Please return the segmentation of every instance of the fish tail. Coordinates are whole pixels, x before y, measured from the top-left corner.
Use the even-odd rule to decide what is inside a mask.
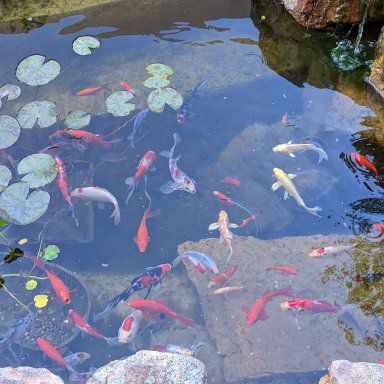
[[[71,205],[69,209],[70,212],[72,217],[75,222],[76,226],[79,226],[79,221],[77,217],[75,209],[73,205]]]
[[[114,219],[114,223],[116,227],[120,222],[121,220],[121,216],[119,207],[117,206],[114,211],[110,217],[112,218],[113,217]]]
[[[130,199],[134,191],[135,187],[135,181],[133,177],[130,177],[125,180],[125,184],[128,185],[128,195],[126,200],[126,204],[128,204],[128,202]]]
[[[176,315],[175,318],[176,319],[181,322],[181,323],[187,327],[194,327],[195,325],[195,324],[194,320],[189,318],[182,315]]]
[[[28,258],[34,263],[34,265],[46,273],[47,273],[47,269],[43,262],[40,260],[34,257],[30,256],[25,256]]]
[[[105,337],[104,339],[110,347],[113,347],[121,345],[121,343],[119,342],[117,337],[113,338],[111,338]]]
[[[306,207],[305,208],[308,212],[318,217],[322,217],[316,212],[322,211],[322,208],[318,206],[316,206],[312,208]]]
[[[180,263],[183,258],[185,258],[185,256],[184,255],[180,255],[178,256],[173,260],[171,264],[172,266],[172,268],[174,268]]]
[[[70,372],[74,374],[77,374],[77,371],[68,363],[66,363],[65,368]]]
[[[229,253],[226,260],[225,265],[226,266],[232,257],[233,253],[233,249],[231,245],[229,248]]]
[[[322,149],[320,148],[316,148],[316,152],[319,154],[319,158],[318,163],[321,163],[323,159],[328,160],[328,156],[326,152]]]

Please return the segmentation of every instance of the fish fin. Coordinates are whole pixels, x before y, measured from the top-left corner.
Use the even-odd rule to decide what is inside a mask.
[[[178,133],[174,133],[173,136],[174,140],[174,144],[175,146],[179,144],[181,141],[181,137]]]
[[[161,151],[160,154],[160,156],[167,157],[165,158],[170,158],[171,156],[171,152],[169,151]]]
[[[318,154],[319,154],[319,158],[318,163],[321,163],[323,159],[328,160],[328,156],[326,152],[322,149],[321,148],[317,148],[315,149]]]
[[[219,228],[219,226],[217,222],[210,224],[208,228],[209,231],[215,230]]]
[[[229,228],[238,228],[238,225],[234,223],[230,223],[229,226]]]
[[[288,176],[291,180],[292,179],[298,176],[295,174],[288,174]]]
[[[184,326],[189,327],[195,327],[195,323],[194,320],[189,318],[182,315],[178,315],[174,317],[184,325]]]
[[[241,308],[244,313],[248,315],[248,314],[250,310],[250,308],[246,306],[243,305]]]
[[[284,200],[287,200],[289,198],[289,194],[286,190],[284,193]]]
[[[306,207],[306,210],[310,213],[316,216],[321,217],[317,212],[322,211],[322,208],[318,206],[314,206],[316,207],[310,208]]]
[[[180,255],[178,256],[173,260],[171,264],[172,264],[172,268],[175,268],[185,256],[184,255]]]
[[[273,182],[271,189],[273,190],[271,191],[276,191],[278,188],[282,186],[283,185],[279,182],[275,182],[274,184]]]
[[[100,201],[97,201],[97,205],[99,209],[103,210],[105,207],[105,203]]]
[[[138,241],[138,240],[137,236],[134,236],[133,241],[136,245]]]
[[[130,342],[132,343],[128,343],[128,348],[132,353],[136,353],[137,352],[137,348],[134,342]]]
[[[121,220],[121,216],[119,207],[117,206],[114,211],[110,217],[112,218],[113,217],[114,219],[114,223],[116,227],[120,222]]]
[[[288,155],[293,158],[297,157],[291,152],[288,152]]]
[[[292,144],[292,140],[291,140],[287,142],[289,143],[287,144]]]
[[[121,345],[121,343],[119,342],[117,337],[113,338],[106,338],[108,337],[104,338],[104,339],[107,343],[109,346],[113,347]]]
[[[128,195],[126,200],[126,204],[128,204],[128,202],[130,199],[134,191],[135,187],[135,182],[133,177],[130,177],[125,180],[125,184],[128,185]]]
[[[268,320],[269,316],[264,310],[260,315],[259,320],[265,321]]]
[[[154,211],[150,211],[149,216],[148,214],[147,218],[153,218],[158,216],[159,214],[160,216],[161,211],[162,210],[158,209]]]
[[[231,246],[230,249],[230,250],[226,260],[225,265],[226,266],[231,259],[233,254],[233,250]]]
[[[164,194],[169,194],[176,190],[178,190],[178,185],[172,180],[171,180],[167,182],[160,187],[160,192],[162,192]]]

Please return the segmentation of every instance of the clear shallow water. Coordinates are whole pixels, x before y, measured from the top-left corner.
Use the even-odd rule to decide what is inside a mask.
[[[312,33],[309,37],[301,27],[285,32],[291,22],[285,18],[281,28],[276,28],[276,21],[260,1],[254,10],[246,0],[239,4],[221,3],[220,11],[206,7],[199,13],[171,9],[154,19],[153,14],[135,15],[135,23],[126,22],[116,6],[108,13],[69,16],[26,33],[0,35],[3,56],[0,65],[1,83],[15,83],[15,67],[26,56],[38,53],[59,61],[65,70],[59,78],[38,90],[24,87],[20,100],[7,104],[2,113],[15,114],[24,103],[37,99],[52,100],[57,104],[62,117],[72,110],[81,108],[93,114],[89,131],[106,135],[128,119],[107,115],[104,104],[105,94],[80,98],[75,95],[79,90],[100,84],[127,81],[137,92],[136,107],[144,109],[147,92],[140,84],[146,77],[145,67],[152,62],[167,63],[174,71],[170,84],[184,94],[205,76],[213,76],[206,95],[192,104],[193,116],[181,126],[177,126],[175,113],[169,110],[161,115],[149,115],[140,132],[145,135],[121,162],[101,163],[101,157],[109,151],[93,147],[80,152],[77,146],[61,156],[67,167],[71,186],[85,178],[94,185],[110,189],[122,206],[122,222],[117,228],[109,218],[110,207],[103,211],[94,206],[93,216],[81,200],[75,203],[80,215],[80,228],[76,228],[61,199],[55,183],[47,187],[53,198],[47,214],[40,222],[52,219],[46,230],[46,242],[59,245],[61,252],[58,263],[75,272],[95,276],[93,287],[99,281],[103,291],[114,292],[110,285],[116,275],[137,275],[146,267],[172,261],[177,255],[177,246],[187,240],[195,241],[217,235],[207,232],[208,225],[216,219],[220,206],[211,193],[217,189],[246,203],[260,215],[260,226],[250,225],[236,232],[240,236],[256,236],[262,239],[321,234],[366,234],[371,223],[381,221],[383,212],[382,183],[345,160],[351,151],[367,155],[380,171],[383,163],[382,148],[383,137],[379,130],[384,115],[382,106],[362,80],[363,69],[349,74],[338,72],[329,59],[329,49],[334,43],[333,39]],[[158,188],[169,179],[168,161],[158,156],[156,172],[149,174],[148,190],[153,200],[153,209],[160,209],[160,215],[148,221],[151,241],[145,254],[140,254],[132,240],[135,235],[145,208],[143,184],[138,188],[127,207],[124,203],[126,196],[125,178],[133,175],[140,159],[149,148],[157,153],[171,148],[173,132],[178,132],[183,139],[176,152],[182,154],[179,165],[188,175],[197,180],[197,192],[194,196],[180,191],[164,197]],[[298,175],[298,187],[308,206],[320,205],[323,209],[321,220],[298,208],[292,199],[284,202],[281,191],[271,192],[272,169],[276,166]],[[328,153],[329,161],[317,165],[316,153],[300,154],[294,159],[271,152],[272,146],[292,140],[297,142],[306,137],[320,143]],[[23,131],[18,143],[9,152],[17,160],[49,145],[48,135],[65,125],[60,123],[51,128]],[[99,36],[103,45],[91,55],[78,59],[71,49],[73,38],[86,34]],[[23,237],[30,239],[24,250],[37,251],[32,242],[41,228],[40,223],[25,227],[12,228],[7,235],[15,241]],[[94,354],[90,365],[98,366],[114,358],[125,356],[127,351],[103,351]],[[217,182],[225,176],[239,177],[244,185],[239,191],[224,187]],[[127,145],[126,138],[132,130],[130,125],[115,135],[124,139],[109,152],[120,153]],[[70,344],[70,349],[89,348],[100,343],[88,337],[85,341],[78,338]],[[100,328],[109,335],[116,333],[121,318],[115,318]],[[353,274],[358,270],[369,271],[369,259],[360,267],[349,261],[344,269]],[[245,218],[243,212],[229,206],[228,211],[231,221],[239,223]],[[168,295],[166,291],[161,298],[157,292],[154,298],[177,303],[174,292]],[[107,297],[90,297],[97,309],[105,304]],[[180,270],[169,277],[170,282],[188,279]],[[286,112],[292,126],[283,127],[280,120]],[[249,303],[257,298],[246,293],[240,299]],[[337,269],[328,272],[332,279],[342,278]],[[193,317],[200,322],[201,309],[194,307]],[[363,301],[369,312],[364,294],[357,292],[357,301]],[[382,288],[380,280],[370,287],[380,292]],[[37,357],[33,365],[45,364]],[[375,260],[377,269],[380,264],[380,254]],[[60,219],[53,218],[61,209]],[[28,353],[22,363],[29,363]]]

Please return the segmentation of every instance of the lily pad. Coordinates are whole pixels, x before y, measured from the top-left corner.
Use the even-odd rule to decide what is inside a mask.
[[[10,170],[6,166],[0,165],[0,192],[6,188],[4,187],[7,187],[12,178],[12,174]],[[1,228],[1,224],[0,226]]]
[[[101,42],[97,39],[93,37],[89,36],[83,36],[75,39],[73,43],[73,49],[77,54],[82,55],[88,55],[92,53],[91,49],[94,49],[99,47]]]
[[[47,305],[48,301],[48,296],[46,295],[36,295],[34,298],[34,303],[37,308],[43,308]]]
[[[37,286],[38,284],[35,279],[34,281],[32,278],[32,280],[28,280],[25,285],[26,290],[34,290]]]
[[[9,147],[13,145],[17,140],[20,134],[20,127],[18,122],[11,116],[4,115],[0,117],[0,149],[4,149]]]
[[[9,222],[19,225],[27,225],[39,219],[44,214],[48,207],[50,200],[50,194],[41,190],[36,190],[29,193],[29,184],[22,182],[9,185],[0,195],[0,217]]]
[[[31,129],[37,124],[42,128],[46,128],[51,126],[56,123],[57,119],[56,106],[53,102],[47,101],[35,101],[29,103],[22,107],[18,114],[17,119],[21,127],[27,129]]]
[[[20,161],[17,167],[17,172],[21,175],[27,174],[21,180],[25,182],[32,188],[36,188],[41,187],[54,181],[57,175],[57,168],[56,163],[53,157],[48,154],[42,153],[40,154],[33,154],[28,156]]]
[[[156,89],[151,92],[148,97],[147,102],[149,109],[153,112],[158,113],[162,113],[166,104],[167,104],[171,107],[176,110],[180,108],[183,102],[182,95],[176,90],[172,88],[167,88],[163,89]]]
[[[156,76],[161,76],[165,75],[168,76],[173,74],[173,70],[171,68],[164,64],[158,63],[154,63],[147,66],[146,69],[151,75]]]
[[[7,97],[7,101],[8,99],[9,101],[17,99],[20,95],[21,94],[21,90],[19,86],[11,84],[6,84],[0,88],[0,109],[2,105],[1,99],[2,101],[2,98]]]
[[[129,115],[133,111],[134,111],[136,107],[133,103],[128,102],[134,97],[133,94],[127,91],[119,91],[112,94],[106,99],[106,103],[107,111],[114,116],[125,116]]]
[[[47,84],[56,78],[60,72],[60,65],[57,61],[51,60],[45,62],[46,59],[45,56],[39,55],[32,55],[22,60],[19,64],[16,70],[16,76],[20,82],[22,82],[30,86],[36,86],[43,85]]]
[[[24,239],[20,239],[18,242],[19,245],[21,246],[27,243],[28,241],[28,239],[26,238],[22,238]]]
[[[45,248],[43,258],[46,260],[50,261],[56,259],[58,256],[60,252],[60,248],[55,245],[49,245]]]
[[[1,228],[7,225],[8,224],[7,221],[0,219],[0,228]]]
[[[150,88],[154,88],[158,89],[163,88],[169,85],[170,81],[162,76],[152,76],[144,81],[143,84],[145,87]]]
[[[89,125],[91,119],[91,115],[88,113],[84,111],[79,110],[77,111],[70,112],[65,120],[65,122],[68,128],[75,129],[80,129],[85,127]]]

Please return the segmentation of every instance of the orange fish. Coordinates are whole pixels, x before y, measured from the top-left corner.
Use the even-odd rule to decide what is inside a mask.
[[[283,126],[287,126],[287,122],[288,114],[287,111],[282,117],[282,124]]]
[[[254,215],[253,215],[245,219],[243,219],[243,221],[239,224],[239,228],[245,227],[247,225],[252,221],[255,221],[258,215],[256,214]]]
[[[130,92],[134,95],[135,95],[135,92],[133,88],[127,83],[123,81],[119,83],[121,84],[121,86],[126,90]]]
[[[272,267],[270,267],[265,269],[266,272],[268,272],[272,270],[282,271],[284,273],[282,274],[287,274],[298,275],[299,273],[299,271],[293,267],[281,265],[276,265]]]
[[[384,223],[380,222],[382,223],[376,223],[372,224],[371,228],[374,230],[378,231],[380,232],[378,236],[379,237],[383,235],[384,233]]]
[[[350,155],[351,159],[361,166],[365,168],[374,172],[375,176],[378,177],[378,173],[377,169],[374,164],[363,155],[361,155],[357,153],[351,152]]]
[[[227,185],[231,185],[237,189],[241,187],[241,181],[239,179],[226,176],[224,179],[219,180],[220,183]]]
[[[108,148],[112,148],[114,144],[121,141],[122,140],[117,138],[110,141],[105,141],[102,135],[89,132],[83,130],[69,129],[64,133],[63,132],[63,136],[69,139],[80,140],[82,140],[88,144],[102,146]]]
[[[224,283],[232,277],[237,270],[239,266],[235,265],[233,266],[232,266],[227,270],[213,277],[211,281],[208,284],[208,288],[214,287],[214,286],[223,284]]]
[[[79,96],[85,96],[94,95],[99,93],[103,90],[108,90],[107,84],[104,84],[104,85],[93,87],[87,88],[80,91],[75,95]]]

